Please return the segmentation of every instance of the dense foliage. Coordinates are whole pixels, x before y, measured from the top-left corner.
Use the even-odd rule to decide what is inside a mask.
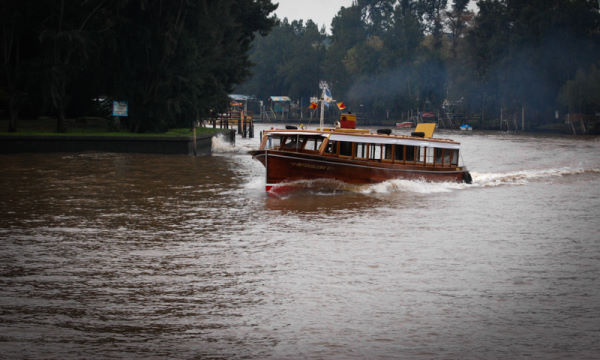
[[[556,112],[594,113],[599,111],[600,95],[597,82],[600,53],[600,14],[597,0],[478,0],[476,12],[469,9],[469,0],[356,0],[352,6],[340,10],[332,22],[331,35],[317,29],[313,22],[282,21],[268,37],[255,39],[251,60],[257,64],[252,78],[236,90],[265,98],[269,95],[314,96],[318,95],[318,79],[327,80],[336,99],[344,100],[351,110],[365,109],[367,117],[380,122],[390,114],[392,119],[399,119],[411,111],[442,112],[444,102],[459,108],[480,126],[498,126],[501,112],[505,118],[513,119],[526,113],[528,127],[532,129],[554,120]]]
[[[10,116],[9,129],[15,131],[19,114],[30,117],[45,115],[57,116],[57,131],[65,131],[65,116],[89,115],[114,99],[129,101],[129,116],[124,123],[130,130],[141,132],[191,125],[194,120],[207,114],[212,110],[219,111],[228,105],[228,96],[234,85],[248,78],[250,65],[248,53],[256,34],[266,35],[276,22],[270,15],[277,7],[267,0],[118,0],[3,0],[0,5],[2,71],[0,78],[0,109],[7,112],[1,116]]]

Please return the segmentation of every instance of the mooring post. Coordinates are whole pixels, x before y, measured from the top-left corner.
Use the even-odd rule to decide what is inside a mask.
[[[246,130],[247,126],[245,119],[244,113],[242,113],[240,119],[242,122],[242,137],[245,138],[246,138],[247,132]]]
[[[193,133],[193,152],[194,156],[197,156],[197,144],[196,131],[196,127],[194,124]]]
[[[254,133],[253,118],[250,122],[250,129],[249,136],[250,138],[254,138]]]

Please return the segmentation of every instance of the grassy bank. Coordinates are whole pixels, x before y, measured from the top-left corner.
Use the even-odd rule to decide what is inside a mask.
[[[17,122],[17,132],[8,132],[8,120],[0,120],[0,135],[17,136],[80,136],[133,137],[188,137],[193,135],[192,130],[188,128],[170,129],[168,131],[160,133],[137,133],[126,131],[109,130],[107,126],[107,120],[103,118],[87,118],[71,119],[67,120],[67,131],[62,133],[56,132],[56,120],[52,118],[40,118],[36,119],[22,119]],[[210,135],[218,132],[222,129],[206,128],[200,127],[196,129],[196,135]]]

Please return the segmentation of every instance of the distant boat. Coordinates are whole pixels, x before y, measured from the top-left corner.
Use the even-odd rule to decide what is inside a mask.
[[[464,124],[460,126],[460,130],[465,131],[471,131],[472,129],[472,127],[471,126],[467,124]]]
[[[396,123],[396,127],[406,128],[410,128],[414,126],[414,123],[410,121],[404,121],[406,122]]]

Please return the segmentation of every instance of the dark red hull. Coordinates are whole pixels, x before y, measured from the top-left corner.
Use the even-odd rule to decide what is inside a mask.
[[[428,167],[385,162],[360,161],[342,158],[273,150],[257,150],[250,153],[265,166],[267,174],[266,178],[267,186],[300,180],[333,179],[351,184],[368,184],[381,182],[393,179],[419,179],[438,182],[465,182],[470,183],[470,176],[467,170],[463,168]]]

